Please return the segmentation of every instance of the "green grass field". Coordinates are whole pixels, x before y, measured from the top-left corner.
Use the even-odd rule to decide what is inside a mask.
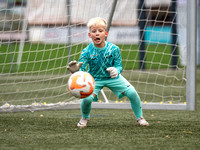
[[[90,123],[88,127],[82,129],[75,127],[80,118],[80,110],[45,111],[10,113],[0,113],[0,149],[4,150],[17,149],[21,150],[24,149],[30,150],[31,149],[95,149],[134,149],[171,150],[196,150],[200,149],[200,107],[200,70],[198,70],[197,79],[197,107],[196,111],[184,111],[150,110],[144,110],[144,115],[150,124],[150,127],[137,127],[131,110],[116,110],[94,109],[92,110]]]
[[[25,43],[24,46],[22,58],[20,68],[21,69],[17,70],[17,64],[16,66],[18,56],[19,48],[19,44],[14,43],[9,45],[7,44],[0,44],[0,73],[17,72],[15,71],[22,72],[34,72],[39,71],[41,72],[49,70],[49,72],[58,73],[66,71],[65,65],[66,66],[69,58],[68,57],[69,53],[68,52],[68,46],[60,44],[35,44]],[[171,46],[164,44],[158,45],[148,45],[146,48],[146,68],[149,69],[166,68],[170,66],[171,62],[170,63],[171,53]],[[117,45],[120,47],[123,60],[123,65],[125,70],[134,69],[139,69],[139,60],[138,45]],[[88,45],[74,45],[70,48],[72,49],[71,54],[71,60],[78,60],[82,49]]]
[[[80,110],[77,109],[73,110],[41,111],[12,113],[13,112],[4,113],[0,113],[0,149],[5,150],[11,150],[50,149],[100,149],[98,150],[107,149],[132,149],[173,150],[195,150],[200,149],[200,107],[200,70],[197,71],[197,107],[196,111],[180,111],[158,110],[144,110],[144,116],[151,125],[148,127],[137,127],[135,119],[132,110],[118,110],[92,109],[90,122],[88,127],[82,129],[75,127],[80,118]],[[34,72],[41,71],[39,76],[35,75],[42,80],[44,75],[63,73],[66,71],[66,66],[68,59],[67,45],[59,45],[25,44],[22,62],[19,72],[19,76],[12,76],[0,79],[0,83],[18,82],[25,81],[34,81]],[[41,84],[40,82],[30,85],[24,85],[18,88],[14,83],[5,87],[0,87],[0,91],[9,90],[16,90],[22,91],[31,89],[32,86],[42,88],[37,93],[11,94],[7,97],[17,99],[28,98],[32,95],[38,98],[42,97],[44,93],[52,97],[58,92],[63,92],[64,88],[42,91],[44,87],[54,87],[58,84],[64,81],[62,78],[55,78],[50,81],[46,81]],[[171,50],[169,46],[161,45],[157,46],[151,45],[147,49],[147,68],[159,69],[169,67],[170,53]],[[15,73],[17,70],[16,64],[19,46],[14,44],[9,46],[2,44],[0,50],[0,74],[11,73]],[[123,50],[122,54],[124,67],[128,70],[137,69],[139,65],[137,49],[137,46],[124,45],[119,47]],[[154,75],[140,75],[141,80],[150,83],[155,79]],[[143,82],[138,85],[137,89],[140,93],[144,88],[148,88],[147,94],[152,92],[151,84],[147,85],[142,85]],[[72,50],[72,59],[78,59],[81,50],[84,46],[79,46],[72,49],[77,49],[76,56]],[[162,83],[163,79],[156,76],[158,84]],[[171,84],[171,79],[169,75],[165,84]],[[130,80],[137,80],[138,76],[135,71],[134,77]],[[181,81],[177,80],[174,85],[179,85]],[[178,72],[177,76],[182,76],[182,72]],[[22,72],[23,79],[20,78],[20,72]],[[182,95],[185,90],[183,89],[179,95]],[[1,98],[1,104],[6,103]],[[163,62],[160,67],[158,62]],[[131,73],[124,72],[127,76]],[[165,73],[160,70],[159,74]],[[155,48],[157,53],[154,55]],[[23,75],[23,71],[27,74]],[[171,92],[170,88],[167,92]],[[28,72],[31,72],[30,77]],[[159,89],[154,90],[159,92]],[[149,63],[151,60],[153,63]],[[40,100],[38,102],[44,102]]]

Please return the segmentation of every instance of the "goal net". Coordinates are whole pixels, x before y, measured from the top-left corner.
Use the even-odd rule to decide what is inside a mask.
[[[90,41],[86,24],[90,18],[99,16],[104,18],[111,23],[109,30],[109,35],[107,40],[115,44],[120,47],[123,64],[123,70],[122,74],[135,88],[140,96],[144,109],[186,109],[186,23],[186,4],[168,0],[151,0],[147,1],[129,0],[120,1],[112,0],[105,0],[101,1],[95,0],[49,0],[38,1],[32,0],[10,1],[0,2],[0,66],[0,111],[21,111],[28,110],[32,111],[44,109],[54,109],[79,108],[79,100],[73,97],[67,89],[67,82],[70,75],[66,68],[68,62],[72,60],[78,60],[82,50]],[[104,88],[99,98],[99,102],[93,104],[95,108],[129,108],[129,102],[127,98],[118,99],[109,89]]]

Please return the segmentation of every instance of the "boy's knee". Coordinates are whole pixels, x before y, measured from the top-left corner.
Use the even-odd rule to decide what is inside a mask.
[[[137,95],[137,93],[135,89],[133,88],[131,88],[125,92],[125,95],[128,96],[132,96],[135,95],[133,96]]]
[[[136,99],[140,99],[140,98],[137,92],[134,88],[131,88],[125,92],[125,97],[126,95],[129,99],[133,99],[131,98]]]
[[[92,102],[94,98],[93,94],[91,94],[91,95],[83,99],[82,99],[81,103],[88,104],[92,103]]]

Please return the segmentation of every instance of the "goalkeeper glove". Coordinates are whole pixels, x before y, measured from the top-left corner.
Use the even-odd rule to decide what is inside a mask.
[[[111,79],[112,78],[116,78],[118,75],[118,70],[114,67],[110,67],[106,69],[109,73],[110,72]]]
[[[72,73],[79,71],[79,70],[81,67],[83,63],[84,62],[81,62],[77,64],[77,61],[72,61],[68,63],[67,69]]]

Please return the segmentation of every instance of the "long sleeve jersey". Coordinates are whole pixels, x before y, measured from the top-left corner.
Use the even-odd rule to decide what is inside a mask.
[[[118,74],[120,74],[122,71],[122,63],[121,54],[119,49],[120,48],[115,45],[111,43],[106,41],[105,45],[103,48],[99,48],[95,47],[93,43],[90,43],[86,48],[82,50],[81,56],[79,60],[79,62],[83,62],[83,64],[80,69],[80,71],[86,71],[86,70],[93,76],[95,80],[102,80],[109,79],[110,77],[110,73],[107,71],[105,70],[109,67],[114,67],[118,70]]]

